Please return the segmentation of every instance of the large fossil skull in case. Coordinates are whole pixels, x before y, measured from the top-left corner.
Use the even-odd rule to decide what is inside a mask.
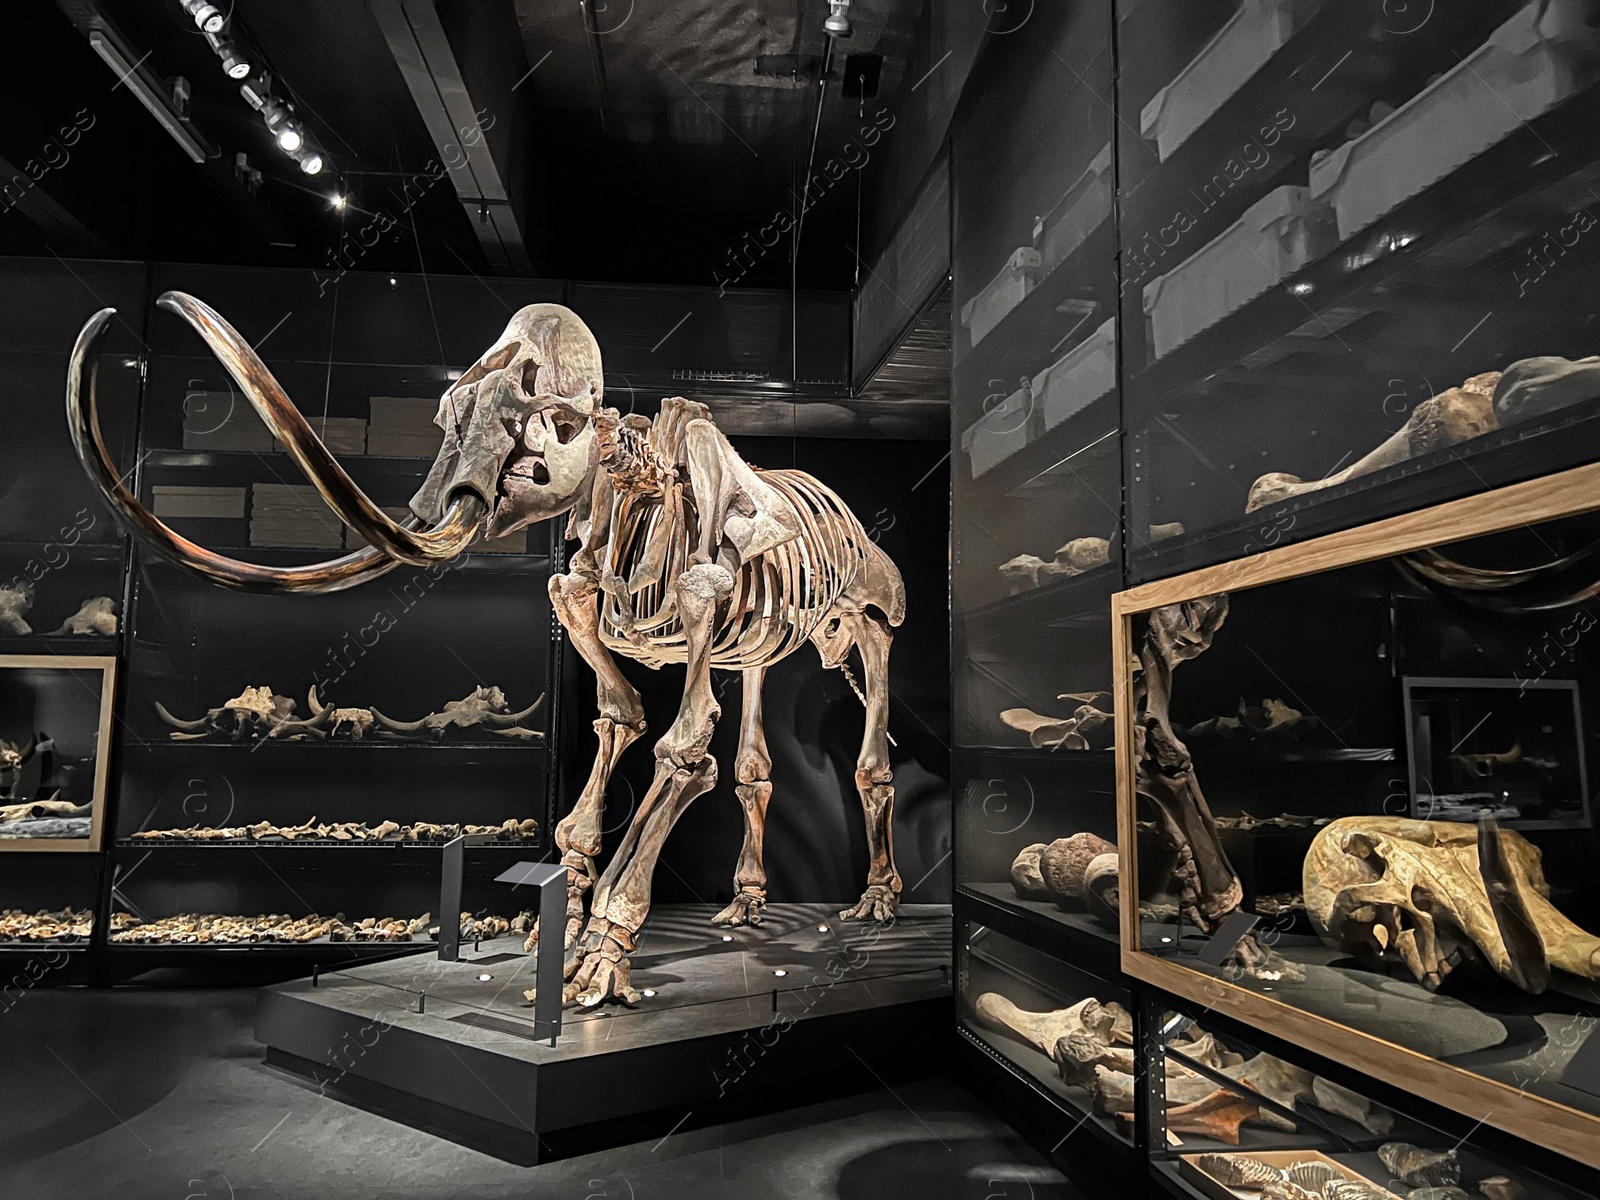
[[[1515,832],[1460,823],[1375,816],[1336,819],[1317,835],[1303,865],[1303,884],[1308,914],[1325,941],[1368,958],[1396,954],[1426,988],[1437,989],[1456,966],[1481,960],[1506,979],[1534,994],[1545,988],[1552,967],[1589,979],[1600,979],[1600,940],[1571,922],[1550,903],[1539,850]]]

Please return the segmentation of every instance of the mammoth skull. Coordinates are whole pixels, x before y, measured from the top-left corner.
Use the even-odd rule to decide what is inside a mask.
[[[1551,903],[1538,849],[1514,832],[1451,822],[1367,816],[1336,819],[1317,835],[1304,861],[1303,884],[1307,913],[1325,942],[1371,959],[1395,953],[1422,985],[1434,991],[1462,963],[1482,960],[1504,978],[1533,993],[1544,990],[1552,967],[1589,979],[1600,979],[1600,941],[1564,917]]]
[[[535,304],[517,311],[496,343],[444,393],[434,422],[445,432],[444,444],[410,508],[426,523],[438,522],[457,493],[476,495],[489,509],[487,536],[498,537],[570,509],[583,490],[598,459],[598,440],[593,418],[603,396],[603,376],[597,343],[579,316],[555,304]]]

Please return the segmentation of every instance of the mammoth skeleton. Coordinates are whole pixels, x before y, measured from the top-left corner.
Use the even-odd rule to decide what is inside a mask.
[[[604,408],[600,347],[577,313],[556,304],[537,304],[519,310],[494,345],[442,395],[436,420],[444,441],[405,522],[396,522],[363,493],[314,433],[254,351],[219,314],[190,295],[168,291],[157,304],[194,327],[332,510],[370,545],[327,562],[283,569],[231,560],[181,537],[145,509],[126,485],[99,432],[94,382],[99,348],[115,311],[103,308],[82,329],[68,365],[68,424],[82,464],[115,514],[133,534],[175,565],[229,588],[279,593],[324,593],[352,587],[406,564],[425,566],[454,558],[480,537],[496,538],[541,521],[567,515],[567,537],[580,543],[567,571],[548,581],[555,614],[598,680],[597,756],[582,794],[555,832],[569,874],[565,1000],[593,1006],[611,997],[633,1002],[630,959],[651,903],[651,878],[665,838],[690,801],[715,787],[719,769],[708,748],[720,712],[709,673],[736,670],[744,680],[739,743],[734,767],[745,830],[732,903],[713,919],[720,925],[758,924],[767,898],[762,836],[772,785],[763,729],[762,686],[768,668],[810,640],[828,668],[843,669],[852,646],[863,661],[866,728],[855,774],[871,853],[866,890],[843,918],[889,920],[903,888],[892,852],[893,781],[888,752],[888,661],[893,629],[903,621],[906,598],[900,574],[837,494],[798,470],[759,470],[744,463],[699,403],[669,398],[653,421]],[[647,729],[639,694],[619,670],[614,654],[649,665],[686,664],[686,686],[677,717],[655,744],[655,778],[603,874],[597,870],[605,789],[621,753]]]

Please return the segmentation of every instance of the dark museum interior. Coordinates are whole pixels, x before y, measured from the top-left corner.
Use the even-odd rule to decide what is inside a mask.
[[[97,1197],[776,1196],[825,1200],[1593,1200],[1600,1177],[1600,751],[1600,97],[1600,0],[385,0],[27,0],[0,13],[0,414],[0,1195]]]

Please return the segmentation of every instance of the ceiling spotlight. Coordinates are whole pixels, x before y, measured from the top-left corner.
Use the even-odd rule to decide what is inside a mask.
[[[205,39],[213,51],[223,62],[225,72],[232,78],[237,80],[245,78],[250,72],[251,66],[234,41],[223,35],[207,33]]]
[[[330,203],[332,208],[337,211],[341,211],[345,208],[347,201],[345,196],[341,193],[335,192],[330,198]]]
[[[292,121],[292,110],[288,105],[268,97],[261,110],[262,115],[268,129],[274,136],[282,150],[291,154],[300,149],[303,143],[303,136],[299,129]]]
[[[303,172],[309,175],[317,175],[324,169],[325,161],[321,153],[312,149],[300,153],[295,156]]]
[[[201,0],[182,0],[182,7],[193,19],[197,27],[206,33],[219,33],[224,26],[226,19],[221,10],[214,4]]]
[[[206,36],[221,60],[225,73],[230,79],[241,80],[245,78],[251,73],[252,65],[232,40],[211,35]]]
[[[849,12],[851,0],[828,0],[830,12],[824,23],[825,32],[834,38],[851,38],[853,30]]]

